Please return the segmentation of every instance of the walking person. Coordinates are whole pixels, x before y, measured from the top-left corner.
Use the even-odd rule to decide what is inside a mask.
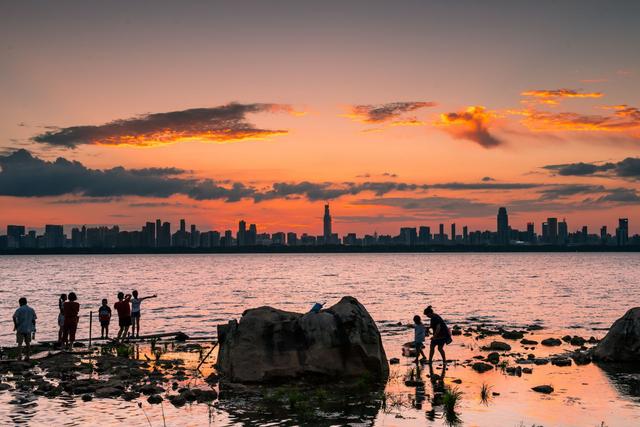
[[[18,347],[17,350],[17,360],[21,360],[22,354],[22,346],[24,341],[26,352],[25,360],[29,360],[30,356],[32,335],[35,334],[35,329],[37,316],[33,308],[29,307],[27,304],[27,300],[24,296],[19,299],[19,307],[15,312],[13,316],[14,328],[16,332],[16,339]]]
[[[58,321],[59,330],[58,335],[58,345],[61,346],[63,341],[63,337],[64,315],[63,306],[67,299],[67,294],[62,294],[60,295],[58,303],[59,308]]]
[[[422,322],[420,316],[416,315],[413,317],[414,323],[414,344],[416,352],[416,357],[415,361],[416,365],[419,361],[426,361],[426,357],[423,350],[425,337],[427,335],[427,331],[424,324]],[[419,360],[420,355],[423,357]]]
[[[114,305],[114,307],[118,313],[119,325],[119,330],[116,339],[120,341],[125,339],[132,323],[130,303],[131,297],[128,293],[126,296],[123,292],[119,292],[117,296],[118,300]]]
[[[102,304],[98,310],[98,314],[101,327],[101,339],[109,338],[109,326],[112,314],[112,310],[108,305],[108,299],[102,299]]]
[[[77,295],[73,292],[68,293],[68,301],[64,302],[63,307],[64,320],[63,329],[63,344],[72,350],[75,341],[78,323],[79,321],[79,313],[80,305],[77,301]]]
[[[428,306],[424,311],[425,315],[430,318],[430,328],[432,329],[433,333],[430,344],[430,350],[428,363],[432,364],[435,347],[437,347],[443,362],[443,367],[446,367],[446,357],[444,349],[444,344],[450,344],[452,341],[450,332],[445,322],[439,315],[435,313],[432,307]]]
[[[140,323],[141,311],[141,302],[146,299],[155,298],[158,296],[155,294],[151,296],[144,297],[140,297],[137,290],[132,291],[131,307],[132,329],[131,336],[134,337],[139,338]]]

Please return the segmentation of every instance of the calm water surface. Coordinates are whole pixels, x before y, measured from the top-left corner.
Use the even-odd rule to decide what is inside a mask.
[[[96,312],[103,297],[114,303],[117,292],[138,289],[142,296],[157,293],[158,297],[142,304],[142,333],[183,331],[191,336],[211,336],[217,325],[239,317],[246,308],[269,305],[292,311],[307,311],[315,301],[333,304],[344,295],[352,295],[360,300],[379,324],[389,358],[400,355],[400,344],[411,339],[411,332],[389,327],[392,322],[408,322],[429,303],[451,324],[464,324],[471,316],[501,325],[518,327],[537,322],[545,326],[543,337],[570,334],[602,337],[606,328],[629,308],[640,305],[640,254],[519,254],[370,254],[178,255],[0,256],[0,320],[0,344],[13,344],[11,317],[20,296],[27,296],[39,317],[37,337],[42,341],[57,337],[57,299],[59,294],[75,290],[81,304],[80,337],[88,336],[88,311]],[[625,392],[625,386],[594,365],[558,374],[539,368],[540,374],[555,378],[556,384],[566,384],[566,396],[542,398],[527,392],[531,385],[490,373],[480,379],[468,369],[453,369],[449,374],[464,379],[462,390],[486,379],[503,388],[500,401],[488,408],[469,401],[463,405],[462,416],[467,425],[530,425],[535,422],[550,425],[631,425],[640,417],[638,398]],[[105,418],[117,425],[125,421],[116,416],[124,411],[130,417],[143,417],[129,402],[96,400],[88,404],[72,401],[39,399],[26,409],[2,405],[0,424],[31,420],[35,424],[59,421],[62,413],[74,413],[78,418],[75,423],[90,422],[97,413],[110,415]],[[167,417],[176,417],[176,425],[200,425],[209,415],[206,407],[174,409],[166,405]],[[431,423],[418,410],[403,419],[382,412],[367,423],[385,425],[423,425]],[[462,358],[472,355],[472,344],[459,339],[449,350],[451,358]],[[217,413],[216,424],[238,423],[230,414]],[[570,407],[571,419],[551,413]],[[94,325],[94,336],[100,329]]]

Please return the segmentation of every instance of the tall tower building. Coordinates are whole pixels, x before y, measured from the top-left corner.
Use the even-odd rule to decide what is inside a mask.
[[[456,225],[457,224],[453,223],[451,225],[451,241],[455,243],[456,237]]]
[[[326,204],[324,208],[323,227],[323,231],[324,243],[328,245],[331,241],[332,231],[332,221],[329,208],[329,204]]]
[[[616,238],[618,246],[623,246],[628,244],[628,218],[619,218],[619,225],[616,229]]]
[[[508,216],[507,211],[505,207],[500,207],[497,216],[497,240],[498,244],[507,245],[509,242],[509,231]]]
[[[239,221],[239,226],[237,234],[237,245],[240,246],[245,246],[246,244],[246,223],[244,220],[240,220],[242,221]]]
[[[559,243],[558,242],[558,222],[557,218],[552,217],[547,219],[548,235],[548,243],[555,244]]]

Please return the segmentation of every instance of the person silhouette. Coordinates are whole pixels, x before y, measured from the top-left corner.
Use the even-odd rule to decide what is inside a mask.
[[[439,315],[435,313],[431,305],[429,305],[424,311],[425,315],[430,318],[430,328],[432,329],[433,333],[430,344],[429,360],[428,363],[431,364],[433,360],[434,351],[437,346],[443,362],[443,366],[446,366],[446,357],[443,345],[452,343],[450,332],[445,322]]]

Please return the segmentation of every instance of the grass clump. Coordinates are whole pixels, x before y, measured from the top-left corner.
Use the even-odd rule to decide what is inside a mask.
[[[458,412],[458,408],[463,394],[457,387],[453,388],[447,387],[443,396],[442,399],[445,421],[450,425],[458,425],[461,421]]]
[[[485,383],[483,383],[480,390],[480,400],[482,404],[488,405],[489,401],[491,398],[491,392],[492,386],[489,385]]]

